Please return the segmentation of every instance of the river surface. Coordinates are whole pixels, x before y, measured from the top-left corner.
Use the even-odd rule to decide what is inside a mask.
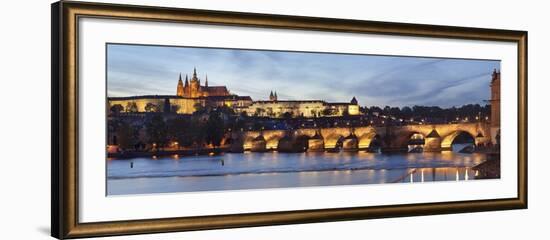
[[[328,153],[324,152],[284,153],[271,152],[263,153],[227,153],[217,156],[190,156],[180,157],[176,155],[153,158],[107,159],[107,195],[206,191],[294,187],[395,183],[408,183],[438,181],[455,181],[474,180],[476,173],[470,168],[486,160],[486,155],[479,153],[467,154],[447,151],[439,153],[414,153],[390,154],[359,152],[350,152]]]

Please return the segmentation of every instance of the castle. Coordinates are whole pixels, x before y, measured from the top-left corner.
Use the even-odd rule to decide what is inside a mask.
[[[180,72],[176,90],[176,95],[152,95],[121,97],[108,97],[108,108],[112,111],[117,109],[121,112],[132,112],[136,113],[145,112],[174,112],[180,114],[191,114],[195,112],[198,107],[217,107],[224,106],[232,108],[237,113],[244,113],[250,116],[255,116],[279,118],[286,117],[310,117],[333,116],[359,115],[359,106],[355,97],[349,102],[343,102],[331,103],[321,100],[279,100],[276,92],[271,91],[268,100],[253,101],[250,96],[240,96],[229,92],[226,86],[209,86],[207,74],[205,77],[204,85],[201,85],[201,79],[198,78],[196,68],[194,68],[191,80],[186,74],[184,82]]]
[[[225,86],[208,86],[208,77],[206,74],[205,85],[203,86],[200,85],[200,79],[197,77],[196,68],[194,68],[193,76],[189,82],[187,74],[185,80],[185,85],[183,82],[181,76],[181,72],[180,74],[178,83],[177,88],[177,96],[182,97],[191,98],[195,98],[213,96],[226,96],[231,95]]]

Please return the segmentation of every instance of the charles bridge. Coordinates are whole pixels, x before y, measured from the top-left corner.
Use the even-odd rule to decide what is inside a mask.
[[[285,151],[289,152],[300,151],[331,151],[335,150],[354,151],[361,150],[372,151],[379,148],[382,152],[396,152],[408,150],[408,145],[415,142],[415,137],[422,136],[414,145],[423,144],[423,151],[440,151],[451,150],[453,142],[461,133],[466,133],[474,139],[476,146],[488,144],[496,137],[491,135],[490,124],[483,122],[475,123],[433,124],[373,127],[375,126],[355,127],[308,128],[288,130],[270,130],[233,132],[228,140],[233,151]]]

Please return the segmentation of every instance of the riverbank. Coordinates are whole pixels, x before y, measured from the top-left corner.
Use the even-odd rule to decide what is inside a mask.
[[[108,153],[107,156],[109,158],[124,159],[144,157],[148,157],[152,158],[157,157],[174,155],[185,156],[211,155],[217,155],[222,154],[229,151],[229,148],[208,148],[206,149],[191,149],[169,150],[145,151],[127,151],[112,153]]]
[[[500,154],[498,153],[489,153],[491,154],[487,154],[487,160],[479,164],[472,168],[474,170],[478,171],[478,174],[474,177],[477,179],[496,179],[500,178]]]

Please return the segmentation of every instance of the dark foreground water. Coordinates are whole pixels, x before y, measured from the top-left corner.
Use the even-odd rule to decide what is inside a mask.
[[[477,173],[470,168],[486,160],[486,156],[480,153],[466,154],[452,152],[432,153],[387,154],[359,152],[321,153],[285,153],[270,152],[266,153],[228,153],[218,156],[208,156],[180,157],[176,155],[156,158],[111,159],[107,161],[107,195],[203,191],[249,189],[291,187],[389,183],[406,182],[451,181],[473,180]]]

